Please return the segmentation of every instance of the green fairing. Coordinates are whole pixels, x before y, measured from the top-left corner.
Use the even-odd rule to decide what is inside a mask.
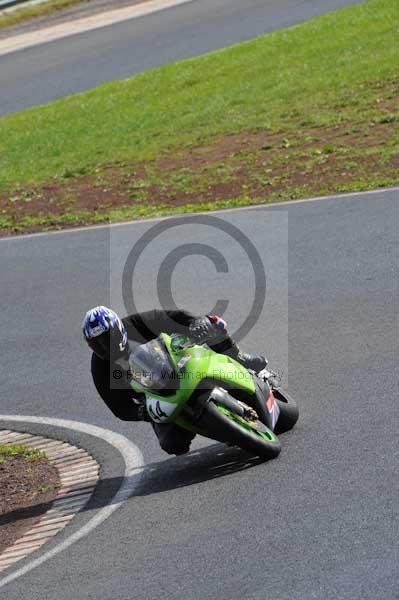
[[[145,389],[134,381],[131,382],[132,388],[139,392],[143,392],[147,395],[165,402],[179,405],[179,409],[166,421],[172,421],[190,430],[194,431],[187,419],[179,418],[179,413],[202,380],[207,379],[213,379],[220,383],[225,383],[232,387],[240,389],[250,394],[255,393],[255,385],[251,374],[235,360],[225,355],[216,353],[207,346],[194,345],[183,348],[176,344],[177,339],[165,334],[160,334],[174,364],[179,382],[179,386],[174,396],[166,397]],[[188,341],[184,336],[179,336],[178,342]],[[179,368],[179,361],[184,361],[184,365]]]

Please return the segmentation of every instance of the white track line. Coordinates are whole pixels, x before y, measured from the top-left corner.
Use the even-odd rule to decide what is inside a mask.
[[[104,507],[80,529],[51,550],[32,560],[19,569],[0,579],[0,588],[32,570],[66,549],[83,538],[100,525],[132,495],[140,480],[143,469],[143,457],[138,448],[125,437],[112,431],[88,424],[69,420],[21,415],[0,415],[0,421],[5,422],[9,421],[40,424],[64,428],[94,436],[103,440],[111,445],[120,452],[125,462],[125,469],[124,478],[120,488],[108,505]]]
[[[177,213],[161,217],[155,217],[144,219],[138,219],[98,225],[91,225],[82,227],[68,228],[60,230],[27,234],[5,237],[0,237],[0,243],[23,240],[29,238],[36,238],[92,231],[108,228],[126,227],[146,223],[158,222],[174,218],[201,215],[219,215],[222,219],[223,213],[232,213],[255,210],[262,210],[300,204],[337,199],[348,199],[360,196],[365,196],[383,194],[389,192],[399,192],[399,187],[380,188],[375,190],[336,194],[328,196],[320,196],[299,200],[292,200],[267,204],[257,204],[235,208],[225,209],[220,209],[211,211],[187,213]]]
[[[0,55],[5,55],[26,48],[42,44],[81,33],[112,25],[119,22],[145,16],[150,14],[156,12],[194,1],[192,0],[150,0],[139,4],[78,19],[50,27],[6,38],[0,41]]]

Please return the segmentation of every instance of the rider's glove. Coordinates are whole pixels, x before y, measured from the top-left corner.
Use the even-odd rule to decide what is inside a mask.
[[[138,412],[137,413],[139,422],[140,421],[145,421],[149,422],[152,420],[151,419],[150,415],[149,415],[145,404],[141,404],[138,408]]]
[[[225,321],[219,317],[214,315],[210,315],[197,318],[193,320],[189,327],[189,335],[196,343],[202,343],[208,340],[225,337],[227,334],[227,329]]]
[[[210,332],[213,328],[212,323],[208,317],[204,316],[205,317],[200,317],[195,319],[190,323],[189,328],[189,335],[195,342],[200,343],[205,341],[209,336]]]
[[[144,400],[133,398],[133,402],[136,404],[137,410],[137,420],[140,421],[146,421],[150,422],[151,421],[151,417],[148,413],[145,402],[145,398]]]

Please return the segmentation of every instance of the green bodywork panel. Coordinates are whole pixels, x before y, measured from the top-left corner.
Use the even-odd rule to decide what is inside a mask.
[[[177,377],[179,381],[179,386],[174,396],[165,396],[146,389],[133,380],[131,384],[132,388],[138,392],[145,393],[147,397],[156,398],[165,403],[177,404],[179,407],[170,418],[162,422],[173,422],[194,431],[189,422],[179,417],[179,413],[203,379],[214,379],[217,384],[225,383],[229,386],[246,392],[251,395],[255,392],[255,386],[252,375],[248,372],[246,368],[230,357],[215,352],[205,345],[189,345],[189,339],[183,336],[160,334],[175,367]]]

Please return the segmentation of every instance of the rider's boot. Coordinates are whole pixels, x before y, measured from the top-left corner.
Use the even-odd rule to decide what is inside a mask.
[[[255,354],[250,354],[239,352],[236,358],[236,360],[246,368],[254,371],[257,373],[266,367],[267,363],[267,359],[263,355]]]
[[[235,342],[232,342],[231,348],[224,353],[230,356],[236,360],[246,368],[254,371],[257,373],[266,367],[268,362],[266,358],[262,355],[258,354],[250,354],[241,352],[238,346]]]

